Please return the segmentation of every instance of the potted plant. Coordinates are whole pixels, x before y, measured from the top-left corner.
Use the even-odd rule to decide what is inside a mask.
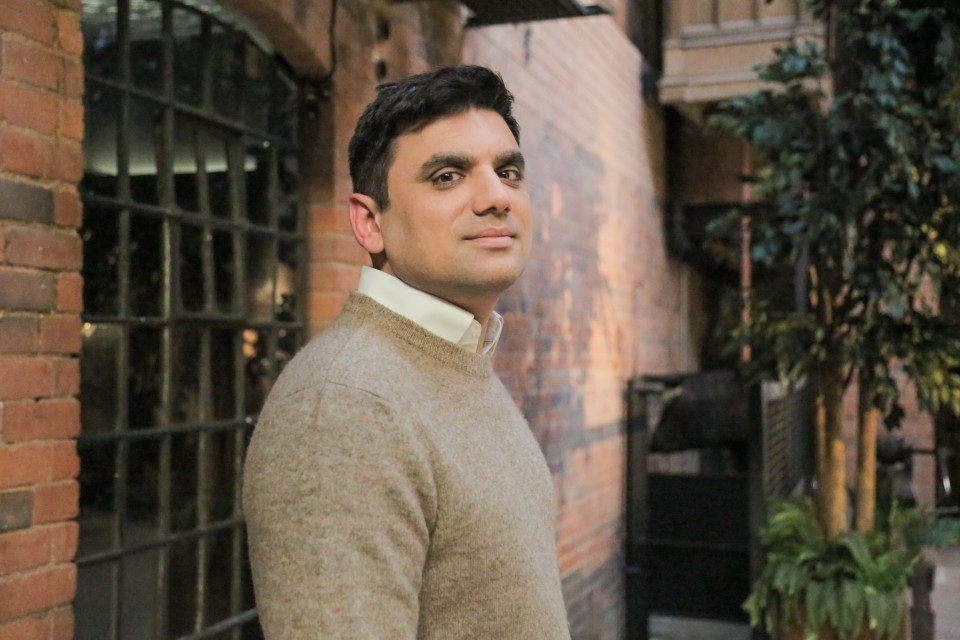
[[[948,543],[960,539],[960,521],[938,519],[936,513],[893,507],[879,527],[866,534],[848,530],[833,538],[828,537],[819,523],[812,500],[781,500],[772,504],[769,517],[760,534],[766,562],[744,606],[750,616],[752,624],[784,640],[827,638],[834,640],[893,640],[905,636],[907,604],[905,593],[913,569],[920,559],[923,546]]]
[[[814,629],[858,637],[851,629],[859,622],[864,633],[889,633],[894,620],[879,612],[880,593],[874,579],[902,592],[910,561],[899,559],[904,551],[883,547],[899,534],[876,531],[876,439],[880,416],[893,429],[904,415],[899,391],[906,380],[915,388],[921,409],[960,414],[960,326],[956,312],[960,298],[960,71],[960,4],[931,0],[806,0],[803,7],[825,24],[825,44],[796,42],[777,51],[775,60],[758,71],[767,88],[724,104],[712,122],[746,138],[759,161],[751,178],[754,206],[717,221],[714,230],[749,228],[751,262],[761,275],[749,291],[749,319],[735,335],[752,355],[746,369],[751,378],[775,376],[787,381],[809,378],[816,397],[815,445],[816,487],[813,506],[775,511],[767,528],[768,556],[775,567],[765,571],[749,604],[752,610],[776,617],[801,615],[808,638]],[[857,388],[857,451],[853,509],[849,508],[842,401],[847,389]],[[793,580],[813,582],[813,568],[845,576],[839,591],[782,589]],[[793,270],[805,286],[800,306],[783,294],[784,273]],[[823,558],[840,559],[835,567]]]

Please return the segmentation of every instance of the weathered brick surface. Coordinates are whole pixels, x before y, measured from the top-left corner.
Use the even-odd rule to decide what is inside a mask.
[[[49,47],[33,42],[5,38],[0,49],[4,62],[4,74],[7,78],[50,90],[56,90],[61,84],[63,61],[62,57]]]
[[[54,205],[55,219],[58,225],[74,228],[79,227],[82,221],[82,215],[83,207],[78,193],[73,189],[56,192],[54,196]]]
[[[26,528],[31,525],[33,508],[33,491],[29,489],[17,489],[5,491],[0,490],[0,533]]]
[[[52,481],[58,482],[75,477],[79,468],[75,442],[71,439],[34,441],[0,446],[0,490],[22,487],[36,487],[41,483]],[[68,491],[61,486],[61,491]],[[34,504],[36,505],[36,494]]]
[[[72,397],[78,395],[80,388],[80,378],[79,359],[75,358],[56,358],[51,360],[53,369],[54,381],[53,397]]]
[[[51,458],[50,463],[50,480],[59,481],[75,478],[78,474],[80,467],[80,462],[76,447],[75,440],[66,440],[58,441],[52,444],[50,454]]]
[[[311,288],[323,291],[349,291],[356,288],[359,278],[359,272],[355,265],[349,265],[332,261],[315,262],[311,267],[309,281]]]
[[[0,400],[29,398],[52,397],[55,384],[55,373],[53,364],[49,359],[40,357],[28,357],[0,356]]]
[[[41,317],[40,321],[39,347],[41,351],[49,353],[70,354],[79,352],[81,345],[81,320],[77,314],[58,314]]]
[[[318,292],[311,296],[310,301],[309,313],[311,320],[329,321],[336,317],[342,308],[347,298],[348,294],[344,292]]]
[[[58,179],[70,184],[77,184],[83,176],[83,160],[81,144],[77,141],[60,138],[60,142],[56,145],[54,161],[48,168],[48,177]]]
[[[5,233],[6,246],[5,253],[7,262],[14,265],[50,269],[79,269],[82,259],[82,248],[80,239],[73,230],[65,231],[46,228],[7,226]]]
[[[16,353],[36,350],[39,340],[38,322],[35,315],[24,315],[17,314],[0,316],[0,353]]]
[[[0,577],[0,622],[6,621],[36,613],[69,602],[73,597],[76,586],[76,567],[70,563],[58,566],[19,574],[9,577]]]
[[[61,102],[59,112],[57,133],[65,138],[78,141],[82,140],[84,131],[83,108],[81,100],[77,99],[69,99]]]
[[[82,54],[83,48],[83,40],[80,25],[80,20],[75,6],[72,10],[62,10],[56,12],[57,43],[60,50],[71,56],[78,57]]]
[[[0,576],[33,568],[47,564],[51,557],[51,527],[35,528],[0,534]]]
[[[69,521],[50,525],[50,542],[51,562],[56,564],[71,561],[75,556],[77,551],[79,535],[79,527],[77,522],[73,521]]]
[[[70,272],[59,275],[56,282],[56,310],[62,312],[78,312],[82,310],[83,306],[83,279],[79,273]]]
[[[71,560],[76,552],[79,460],[75,440],[79,427],[79,370],[76,356],[80,349],[82,298],[82,246],[77,231],[83,216],[76,186],[82,175],[83,94],[82,43],[78,0],[3,0],[0,12],[0,640],[68,640],[74,631],[70,604],[76,585],[76,570]]]
[[[40,137],[20,130],[6,129],[0,129],[0,169],[34,178],[45,178],[49,173],[53,156],[53,142],[49,139]]]
[[[7,624],[0,623],[0,640],[47,640],[50,636],[52,625],[52,620],[47,617],[30,617],[16,620]]]
[[[78,528],[76,522],[64,522],[50,525],[46,525],[0,534],[0,576],[6,576],[53,564],[60,564],[71,560],[76,552]]]
[[[42,0],[4,0],[4,11],[0,13],[0,30],[18,34],[29,39],[48,45],[53,44],[56,36],[56,19],[51,6]]]
[[[30,129],[38,133],[50,135],[57,131],[59,102],[56,95],[48,91],[9,82],[3,82],[0,86],[0,114],[11,125]]]
[[[56,398],[56,399],[36,401],[30,400],[8,401],[3,404],[3,419],[2,442],[13,443],[35,440],[61,439],[74,437],[79,433],[80,405],[76,398]]]
[[[0,219],[15,219],[46,223],[52,222],[54,218],[54,204],[52,192],[46,188],[26,183],[0,178]]]
[[[79,487],[76,481],[71,480],[40,485],[35,488],[33,517],[34,523],[43,523],[56,522],[73,518],[77,516],[79,507]]]
[[[50,640],[72,640],[74,637],[74,615],[70,606],[65,606],[55,610],[52,615],[52,631],[50,636]]]
[[[40,311],[52,308],[56,299],[55,282],[54,276],[48,273],[38,272],[33,270],[0,268],[0,308],[8,310],[31,310]]]

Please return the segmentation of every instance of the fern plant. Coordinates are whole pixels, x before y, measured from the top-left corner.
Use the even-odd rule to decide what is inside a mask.
[[[936,513],[893,507],[880,527],[866,534],[849,530],[830,540],[818,521],[813,503],[806,499],[772,503],[769,517],[759,534],[765,553],[765,566],[744,606],[754,627],[760,626],[773,635],[787,629],[802,630],[805,639],[818,638],[823,631],[832,630],[839,640],[856,640],[865,628],[872,630],[878,640],[894,640],[902,627],[907,606],[904,595],[911,575],[924,545],[949,543],[960,539],[960,520],[940,520]]]

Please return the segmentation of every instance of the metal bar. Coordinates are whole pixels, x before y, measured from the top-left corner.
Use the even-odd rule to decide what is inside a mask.
[[[177,0],[163,0],[175,8],[197,14],[206,20],[217,24],[227,30],[232,31],[238,31],[234,25],[227,21],[221,19],[215,15],[208,13],[193,5]],[[253,44],[259,47],[255,41],[252,41]],[[269,52],[261,48],[264,52],[269,54]]]
[[[163,220],[167,219],[196,222],[197,218],[196,213],[180,209],[174,205],[167,207],[131,202],[97,194],[84,194],[85,202],[116,208],[128,208],[137,213],[155,217]],[[289,231],[278,229],[274,229],[267,225],[256,224],[242,219],[234,221],[223,218],[211,218],[206,222],[213,228],[237,232],[258,232],[268,234],[275,234],[278,238],[286,240],[303,240],[306,236],[303,231]]]
[[[206,113],[213,112],[213,81],[214,75],[213,60],[212,29],[214,21],[220,22],[208,14],[200,12],[201,20],[201,63],[202,67],[201,80],[201,110]]]
[[[221,115],[214,111],[206,111],[202,108],[179,101],[172,97],[162,97],[153,92],[118,81],[90,73],[84,80],[112,89],[126,93],[134,97],[138,97],[170,107],[174,107],[181,112],[222,128],[238,134],[251,133],[268,140],[273,144],[282,145],[285,141],[283,137],[272,133],[267,129],[262,129],[249,126],[240,120]]]
[[[278,221],[279,203],[281,195],[279,185],[280,160],[279,153],[279,145],[271,144],[268,150],[268,165],[269,169],[268,182],[268,196],[267,200],[268,212],[268,225],[272,231],[278,230]]]
[[[118,197],[130,199],[130,125],[131,109],[129,96],[121,95],[117,139]],[[129,313],[130,267],[129,243],[130,229],[130,213],[128,209],[121,209],[118,224],[118,297],[116,309],[118,313],[125,314]],[[123,532],[123,517],[125,513],[127,469],[126,464],[127,445],[119,444],[114,459],[114,510],[112,516],[112,544],[114,548],[122,548],[124,543]],[[129,330],[125,329],[121,333],[118,351],[117,404],[114,432],[122,432],[128,417],[128,404]],[[129,4],[127,0],[118,0],[117,13],[118,48],[120,53],[119,72],[122,79],[127,82],[131,76],[130,67],[130,47]],[[111,567],[111,603],[109,633],[110,640],[119,638],[121,621],[123,568],[119,562]]]
[[[240,626],[256,619],[258,615],[257,608],[252,608],[208,627],[200,632],[178,638],[177,640],[202,640],[215,637],[219,634],[232,630],[237,630]]]
[[[112,515],[112,546],[116,549],[123,549],[125,540],[123,528],[126,518],[127,481],[128,477],[127,470],[128,444],[122,441],[117,447],[114,465],[114,511]],[[111,575],[111,605],[112,605],[110,630],[111,638],[119,638],[123,597],[123,564],[115,563],[112,568]]]
[[[238,615],[243,605],[243,596],[242,567],[244,559],[244,530],[239,527],[233,530],[231,545],[231,562],[230,611],[231,615]],[[246,431],[238,429],[234,432],[233,465],[233,489],[232,518],[243,519],[242,504],[242,472],[245,453]],[[235,332],[233,336],[234,390],[234,416],[244,416],[245,402],[244,370],[242,349],[243,343],[241,332]],[[233,635],[235,640],[240,640],[239,628]]]
[[[97,315],[84,315],[84,321],[90,323],[105,324],[103,325],[117,324],[134,327],[163,327],[171,321],[188,321],[200,326],[212,326],[235,327],[242,325],[248,328],[269,328],[286,329],[292,331],[299,331],[306,328],[306,324],[301,321],[247,321],[242,314],[220,314],[196,312],[184,312],[178,315],[167,318],[154,318],[138,316],[132,317],[124,317]]]
[[[211,457],[213,453],[210,440],[211,431],[201,431],[198,439],[196,464],[197,468],[197,527],[202,528],[208,525],[211,496],[215,486],[212,480]],[[195,631],[200,631],[204,627],[207,597],[207,585],[209,554],[209,538],[202,535],[197,542],[196,605],[194,627]],[[210,355],[210,330],[205,330],[201,338],[201,349],[199,365],[199,419],[203,421],[209,419],[209,407],[212,401]]]
[[[161,439],[169,435],[180,435],[194,433],[231,430],[239,428],[243,430],[252,429],[257,416],[253,415],[240,420],[230,420],[188,423],[169,427],[158,427],[134,430],[128,430],[118,433],[102,433],[86,435],[81,435],[77,442],[81,445],[86,445],[100,442],[129,441],[156,439]]]
[[[169,319],[178,306],[175,295],[178,279],[177,266],[179,227],[168,219],[163,219],[163,265],[164,277],[162,315],[168,322],[162,329],[161,375],[162,377],[160,426],[171,422],[173,397],[174,335]],[[158,201],[161,208],[171,208],[176,202],[173,179],[173,162],[175,114],[171,105],[167,103],[163,111],[162,128],[155,147],[158,176]],[[168,535],[172,527],[172,436],[168,431],[161,439],[158,479],[158,533],[162,536]],[[157,595],[155,606],[155,637],[159,640],[167,637],[169,598],[170,555],[168,546],[161,546],[158,551],[157,580]],[[172,10],[169,2],[162,2],[163,92],[167,97],[174,93],[172,23]]]
[[[196,184],[198,199],[198,209],[202,217],[207,218],[212,218],[210,204],[209,178],[207,169],[206,154],[208,141],[205,128],[197,127],[194,130],[193,144],[194,150],[194,157],[197,170],[196,175]],[[209,225],[204,229],[209,233]]]
[[[169,534],[151,540],[130,545],[122,549],[114,549],[93,554],[76,560],[77,566],[82,568],[116,560],[120,558],[155,549],[162,549],[176,543],[192,541],[204,536],[228,530],[232,527],[238,527],[243,525],[243,518],[231,518],[206,525],[207,526]]]
[[[626,437],[627,461],[625,485],[626,512],[625,517],[625,560],[627,567],[625,625],[626,637],[647,640],[649,636],[650,605],[647,549],[643,544],[649,528],[649,483],[647,458],[649,451],[649,396],[662,391],[664,386],[633,379],[628,384]],[[643,567],[637,571],[631,571],[632,567]]]

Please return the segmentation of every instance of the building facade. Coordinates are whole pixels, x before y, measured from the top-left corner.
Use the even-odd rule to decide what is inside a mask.
[[[623,616],[621,565],[624,385],[637,372],[696,368],[697,336],[688,318],[698,283],[695,272],[668,254],[663,233],[662,115],[641,94],[642,57],[627,35],[627,3],[610,3],[611,15],[464,28],[468,12],[456,2],[298,1],[10,0],[0,16],[2,110],[0,114],[0,403],[0,637],[211,637],[222,628],[239,637],[257,637],[245,566],[237,493],[243,449],[262,396],[290,353],[334,318],[367,259],[350,236],[345,206],[350,187],[345,150],[354,122],[380,82],[456,61],[497,68],[514,92],[538,225],[537,244],[529,270],[500,303],[508,328],[494,363],[542,445],[554,475],[559,501],[558,546],[570,621],[576,637],[618,638]]]
[[[724,205],[744,198],[739,175],[749,155],[740,145],[703,133],[702,118],[711,103],[752,88],[750,67],[768,57],[772,45],[816,30],[788,2],[609,1],[606,15],[537,20],[483,12],[502,3],[437,0],[4,0],[0,16],[0,639],[259,637],[245,555],[239,496],[244,448],[264,395],[291,353],[335,318],[368,259],[352,239],[345,207],[351,190],[346,151],[354,123],[378,84],[442,64],[473,63],[493,67],[514,92],[537,229],[532,261],[522,279],[500,300],[507,327],[493,362],[545,452],[557,488],[559,560],[571,631],[577,639],[622,637],[624,624],[623,541],[626,381],[639,374],[693,371],[703,366],[715,283],[668,249],[672,217],[686,207]]]

